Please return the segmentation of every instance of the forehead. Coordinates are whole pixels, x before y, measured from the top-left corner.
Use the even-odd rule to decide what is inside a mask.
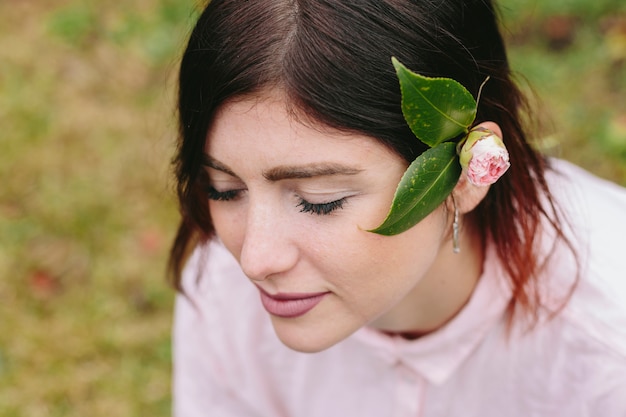
[[[304,110],[293,103],[282,90],[265,90],[261,93],[239,96],[230,99],[221,105],[215,115],[209,131],[208,139],[213,134],[219,133],[225,129],[236,129],[237,125],[248,122],[256,122],[258,128],[271,128],[279,131],[288,129],[294,133],[306,135],[316,132],[322,135],[348,138],[352,136],[358,136],[339,129],[333,128],[317,120]]]
[[[381,152],[389,151],[375,139],[366,135],[348,132],[333,128],[316,121],[301,110],[292,105],[283,94],[271,92],[257,95],[239,97],[228,101],[219,108],[207,133],[205,149],[210,154],[230,149],[246,150],[256,148],[264,152],[277,151],[276,147],[283,151],[288,150],[295,153],[300,153],[304,150],[310,151],[310,148],[333,149],[357,147],[367,150]]]

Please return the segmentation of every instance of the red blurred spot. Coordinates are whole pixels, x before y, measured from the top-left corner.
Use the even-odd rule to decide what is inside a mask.
[[[52,297],[60,292],[61,288],[60,280],[46,271],[38,270],[31,274],[28,281],[31,292],[36,298],[43,299],[47,299]]]
[[[160,251],[163,246],[163,235],[158,231],[153,229],[144,231],[139,235],[139,245],[142,251],[148,254],[154,254]]]
[[[574,17],[565,15],[556,15],[548,18],[545,22],[543,27],[543,31],[548,43],[548,45],[551,49],[559,51],[568,47],[573,43],[576,33],[578,23]]]

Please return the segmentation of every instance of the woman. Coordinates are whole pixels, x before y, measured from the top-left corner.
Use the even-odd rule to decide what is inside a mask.
[[[175,161],[182,220],[169,262],[178,290],[174,340],[174,399],[176,416],[625,416],[626,408],[626,283],[620,245],[626,229],[621,215],[626,207],[626,192],[564,162],[544,158],[529,145],[522,125],[526,103],[511,77],[493,5],[484,0],[448,2],[386,0],[353,2],[288,0],[247,1],[213,0],[201,15],[180,64],[179,105],[181,137]],[[448,197],[425,218],[402,233],[386,236],[371,232],[384,220],[406,167],[429,148],[414,136],[402,115],[399,83],[390,60],[392,56],[423,76],[454,78],[476,97],[484,81],[473,130],[485,129],[502,138],[510,156],[511,167],[494,185],[473,185],[465,169]]]

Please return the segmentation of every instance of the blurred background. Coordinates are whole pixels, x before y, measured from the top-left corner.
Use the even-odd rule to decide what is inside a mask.
[[[167,249],[178,222],[169,165],[176,135],[174,103],[176,69],[183,44],[201,7],[202,0],[131,0],[108,2],[101,0],[0,0],[0,416],[169,416],[170,407],[170,326],[174,292],[168,287],[164,275]],[[502,0],[501,4],[512,63],[524,87],[538,96],[537,105],[548,128],[538,144],[551,154],[569,159],[601,176],[626,186],[626,2],[619,0]]]

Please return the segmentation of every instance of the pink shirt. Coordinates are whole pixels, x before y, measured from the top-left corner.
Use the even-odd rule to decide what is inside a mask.
[[[568,304],[550,321],[544,311],[540,324],[530,332],[517,325],[509,336],[506,332],[505,311],[510,295],[502,270],[492,250],[488,249],[483,274],[467,306],[442,329],[414,341],[389,336],[366,327],[324,352],[309,354],[292,351],[278,340],[254,286],[245,278],[235,260],[217,240],[197,250],[183,273],[188,298],[179,296],[176,306],[174,333],[174,412],[176,417],[218,416],[223,417],[444,417],[528,417],[532,416],[603,417],[626,417],[626,191],[561,161],[554,161],[561,174],[550,174],[550,182],[562,207],[566,209],[577,236],[586,244],[578,248],[582,276]],[[549,306],[556,307],[574,279],[575,263],[570,254],[560,247],[545,272],[541,290]],[[546,245],[551,241],[546,235],[543,240]]]

